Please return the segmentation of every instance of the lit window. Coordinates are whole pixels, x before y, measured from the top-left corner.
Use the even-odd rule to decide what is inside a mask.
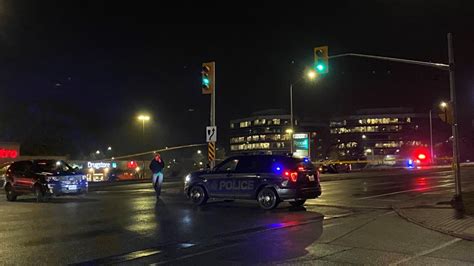
[[[244,122],[240,122],[240,128],[243,128],[248,127],[252,124],[251,123],[250,121],[242,121]]]

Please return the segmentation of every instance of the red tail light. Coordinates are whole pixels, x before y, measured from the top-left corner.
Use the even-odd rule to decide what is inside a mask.
[[[285,171],[284,174],[285,177],[289,178],[290,181],[295,182],[297,181],[298,173],[296,172]]]

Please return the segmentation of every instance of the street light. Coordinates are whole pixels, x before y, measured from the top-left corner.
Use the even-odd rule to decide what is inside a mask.
[[[98,150],[97,149],[96,154],[100,154],[100,150]]]
[[[197,150],[197,154],[201,154],[203,152],[201,150]]]
[[[286,132],[289,134],[293,133],[294,127],[294,121],[293,102],[293,85],[298,83],[298,82],[302,80],[303,79],[300,79],[295,82],[290,83],[290,123],[292,132],[290,133]],[[317,73],[313,70],[309,70],[306,74],[309,80],[313,80],[317,77]],[[293,139],[291,134],[291,149],[291,153],[293,153]]]
[[[433,137],[433,129],[432,116],[432,112],[431,108],[429,112],[430,130],[430,151],[431,159],[430,157],[431,163],[432,164],[434,164],[434,160],[435,156],[434,156]],[[448,122],[447,113],[447,109],[448,105],[445,101],[441,101],[443,102],[440,102],[439,107],[444,111],[445,117],[445,121]]]
[[[146,122],[150,120],[150,116],[146,115],[140,115],[136,118],[138,118],[138,120],[142,122],[142,127],[143,141],[144,143],[145,122]]]
[[[316,71],[312,70],[310,70],[307,72],[307,76],[310,80],[314,80],[315,79],[317,75]]]
[[[150,120],[150,116],[148,115],[142,114],[138,116],[137,119],[142,122],[142,143],[144,149],[145,147],[145,122],[146,122]],[[143,161],[143,177],[145,177],[145,161]],[[140,168],[138,166],[137,168],[137,172],[139,172]]]
[[[109,151],[113,150],[112,149],[112,147],[110,146],[106,149]]]

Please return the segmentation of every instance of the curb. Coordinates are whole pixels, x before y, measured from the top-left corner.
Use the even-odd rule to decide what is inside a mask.
[[[402,218],[408,221],[417,225],[425,228],[428,229],[454,237],[459,238],[470,241],[474,241],[474,236],[463,234],[441,229],[441,228],[434,226],[430,226],[429,224],[423,223],[403,213],[403,208],[392,207],[393,210]]]

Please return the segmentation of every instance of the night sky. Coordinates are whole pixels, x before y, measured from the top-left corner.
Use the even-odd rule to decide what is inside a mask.
[[[330,54],[354,52],[447,63],[447,32],[454,33],[457,65],[457,87],[464,134],[469,133],[474,108],[474,6],[467,1],[414,0],[342,1],[332,4],[327,1],[285,1],[283,5],[273,1],[255,1],[251,5],[241,1],[196,1],[192,3],[175,0],[176,6],[154,1],[37,1],[0,1],[0,141],[22,141],[23,153],[38,153],[84,155],[111,145],[117,155],[141,150],[141,125],[135,120],[139,112],[148,112],[154,119],[146,128],[147,149],[204,141],[204,128],[208,123],[209,97],[200,93],[201,62],[215,60],[217,71],[217,121],[220,131],[220,145],[226,145],[229,120],[249,115],[255,111],[270,108],[289,108],[288,87],[290,80],[299,80],[312,61],[312,47],[328,44]],[[327,122],[332,115],[349,114],[359,108],[414,106],[418,112],[427,112],[449,96],[448,73],[441,70],[365,59],[346,58],[330,60],[330,73],[314,83],[298,82],[295,86],[295,110],[298,116]]]

